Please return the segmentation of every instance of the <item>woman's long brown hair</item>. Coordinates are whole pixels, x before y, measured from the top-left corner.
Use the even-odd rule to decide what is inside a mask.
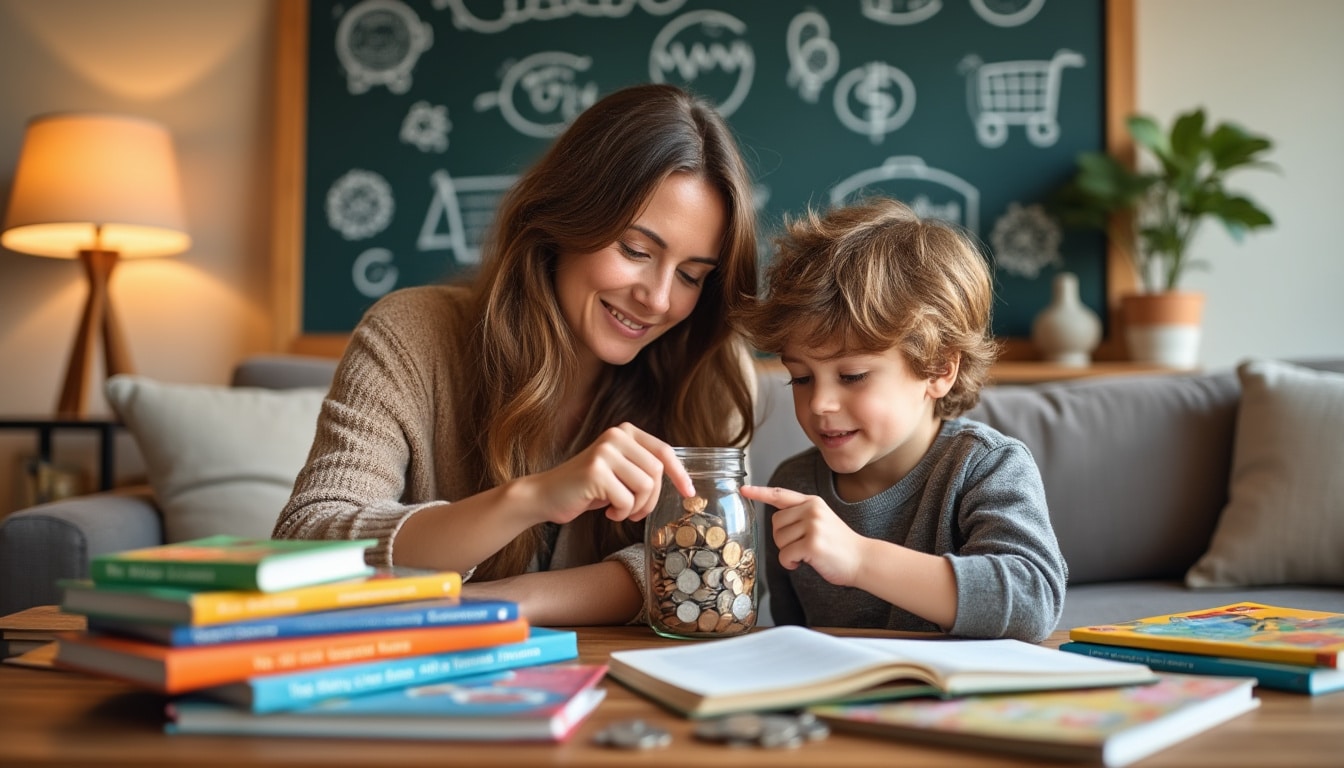
[[[751,389],[743,363],[743,344],[730,325],[729,315],[756,291],[756,237],[750,178],[729,128],[712,106],[676,87],[643,84],[616,91],[585,110],[501,201],[474,293],[479,327],[472,337],[473,357],[481,362],[471,386],[471,415],[481,425],[469,456],[478,492],[551,467],[594,440],[602,430],[627,421],[675,445],[747,445],[753,429]],[[720,193],[728,208],[719,266],[708,275],[692,314],[641,351],[631,363],[607,370],[575,441],[561,446],[552,427],[576,367],[575,338],[561,316],[553,286],[560,253],[596,251],[616,241],[630,226],[660,183],[673,173],[687,173],[705,180]],[[642,537],[642,524],[613,524],[599,513],[585,513],[574,524],[588,528],[579,538],[593,546],[584,556],[594,560]],[[543,546],[540,527],[520,535],[477,568],[479,580],[522,573]]]

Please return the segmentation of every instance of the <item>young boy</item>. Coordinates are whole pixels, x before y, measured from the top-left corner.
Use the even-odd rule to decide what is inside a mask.
[[[956,418],[976,404],[996,349],[988,329],[993,290],[984,257],[961,233],[941,221],[919,219],[904,203],[875,199],[789,222],[766,276],[766,296],[739,319],[757,349],[778,354],[789,373],[796,418],[815,447],[780,464],[767,487],[745,486],[742,495],[766,504],[767,577],[775,623],[938,631],[961,636],[1041,641],[1055,629],[1064,601],[1067,569],[1051,526],[1039,470],[1025,445],[979,422]]]

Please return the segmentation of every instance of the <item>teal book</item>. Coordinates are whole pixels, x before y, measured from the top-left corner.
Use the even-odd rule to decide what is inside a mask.
[[[527,640],[477,649],[328,667],[314,670],[258,676],[243,681],[202,690],[204,695],[255,713],[267,713],[307,707],[328,699],[363,695],[377,692],[438,683],[464,677],[571,660],[578,657],[577,636],[573,631],[533,627]]]
[[[607,670],[603,664],[550,664],[477,675],[366,695],[329,699],[301,710],[258,714],[220,703],[188,697],[169,703],[166,732],[352,738],[556,742],[566,740],[605,697],[606,689],[598,687]]]
[[[200,589],[274,592],[364,576],[373,571],[364,561],[364,551],[376,544],[376,540],[301,540],[257,539],[226,535],[218,535],[189,541],[95,556],[90,563],[89,577],[95,584],[161,586]]]
[[[1100,658],[1143,664],[1156,671],[1238,677],[1254,677],[1262,687],[1312,695],[1344,690],[1344,670],[1325,667],[1308,667],[1300,665],[1232,658],[1072,641],[1060,645],[1059,650]]]
[[[519,618],[519,606],[511,601],[462,598],[443,599],[304,613],[210,625],[165,624],[89,615],[87,623],[90,632],[127,636],[175,647],[190,647],[239,642],[376,630],[420,628],[500,622]]]

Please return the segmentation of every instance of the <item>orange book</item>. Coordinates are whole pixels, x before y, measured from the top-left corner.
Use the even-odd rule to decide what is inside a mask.
[[[493,646],[524,641],[530,634],[526,618],[496,623],[351,633],[194,647],[172,647],[117,637],[75,633],[64,633],[59,637],[55,665],[130,681],[165,693],[174,694],[237,681],[254,676],[360,662]]]

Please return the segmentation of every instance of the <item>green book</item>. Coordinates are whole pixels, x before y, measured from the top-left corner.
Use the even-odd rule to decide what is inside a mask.
[[[349,540],[301,540],[257,539],[226,535],[218,535],[194,540],[96,556],[90,563],[90,577],[96,585],[139,585],[179,587],[196,590],[234,590],[274,592],[365,576],[373,571],[364,561],[364,551],[377,542],[371,539]]]

